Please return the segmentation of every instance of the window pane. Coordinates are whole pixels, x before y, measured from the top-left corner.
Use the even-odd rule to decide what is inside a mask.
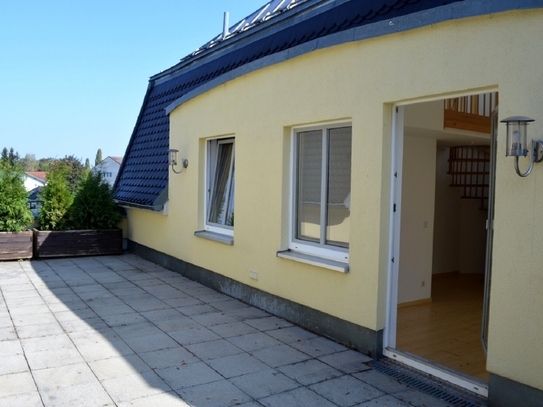
[[[208,221],[212,223],[216,223],[224,225],[229,221],[233,222],[233,189],[234,185],[233,178],[233,142],[227,143],[219,143],[218,147],[217,158],[213,183],[212,194],[210,201],[210,207]]]
[[[297,216],[298,214],[296,236],[298,239],[311,240],[311,241],[320,242],[320,213],[321,193],[322,171],[322,130],[314,131],[302,132],[298,134],[298,179]]]
[[[329,129],[328,174],[327,209],[327,219],[326,244],[348,247],[350,230],[350,199],[351,177],[351,127]]]
[[[234,226],[234,192],[235,176],[235,172],[234,163],[232,163],[232,168],[230,178],[230,186],[228,196],[229,196],[228,201],[228,207],[227,205],[225,224],[227,226]]]

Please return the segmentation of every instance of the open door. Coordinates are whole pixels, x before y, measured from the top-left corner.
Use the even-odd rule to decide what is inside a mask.
[[[488,124],[469,130],[445,127],[449,124],[454,127],[468,113],[458,112],[444,120],[444,124],[440,129],[436,119],[449,101],[435,100],[394,107],[391,197],[391,210],[389,252],[390,257],[386,327],[384,335],[384,355],[484,396],[487,396],[486,347],[488,336],[488,310],[492,257],[492,225],[494,202],[495,139],[497,119],[497,92],[494,106],[475,106],[487,116]],[[485,100],[486,94],[462,97],[465,108],[470,109],[480,100]],[[453,180],[453,161],[459,162],[464,172]]]
[[[481,335],[482,344],[485,354],[487,353],[488,345],[489,312],[490,294],[492,270],[493,225],[494,219],[495,176],[496,162],[496,146],[498,123],[498,108],[496,108],[492,114],[491,119],[491,138],[490,149],[491,153],[490,160],[490,173],[489,194],[487,228],[487,242],[485,264],[485,277],[484,292],[483,309]]]

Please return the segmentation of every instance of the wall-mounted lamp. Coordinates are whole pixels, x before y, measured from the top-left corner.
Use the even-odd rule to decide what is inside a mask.
[[[188,167],[188,160],[183,158],[182,161],[182,167],[180,171],[176,171],[174,167],[178,165],[177,157],[177,153],[180,151],[176,149],[169,149],[169,166],[171,166],[173,172],[177,174],[180,174],[184,169]]]
[[[527,141],[527,124],[535,120],[528,117],[522,116],[514,116],[501,120],[501,122],[506,123],[507,128],[506,147],[506,156],[511,156],[515,157],[515,162],[514,164],[516,173],[522,177],[528,176],[531,172],[535,162],[539,162],[543,160],[543,140],[538,140],[532,139],[529,145]],[[530,155],[530,161],[529,168],[523,173],[520,172],[519,167],[519,156],[527,157],[525,156]]]

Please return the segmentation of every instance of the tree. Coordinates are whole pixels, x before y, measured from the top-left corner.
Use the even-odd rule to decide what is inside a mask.
[[[57,161],[61,163],[66,165],[67,171],[65,175],[68,182],[70,193],[75,194],[79,184],[85,177],[88,171],[82,163],[79,158],[72,155],[66,156],[62,159]]]
[[[74,229],[111,229],[116,227],[121,217],[120,210],[113,200],[113,192],[108,182],[103,179],[102,173],[97,172],[95,173],[89,173],[82,182],[75,197],[70,211]]]
[[[99,163],[103,161],[102,156],[102,150],[98,148],[95,160],[95,166],[99,164]]]
[[[24,171],[38,171],[39,165],[39,163],[34,154],[26,154],[24,158],[21,160]]]
[[[33,216],[28,206],[27,192],[24,185],[24,173],[21,167],[4,162],[2,157],[0,164],[0,230],[4,231],[15,232],[24,230],[32,224]]]
[[[0,160],[2,163],[14,166],[20,163],[20,157],[17,151],[16,153],[13,148],[10,148],[8,153],[8,148],[4,147],[1,154]]]
[[[85,163],[85,169],[90,170],[91,166],[90,168],[90,162],[88,158],[86,158]]]
[[[48,157],[50,158],[42,158],[38,160],[38,171],[49,171],[49,169],[52,163],[53,163],[57,160],[53,158]]]
[[[67,164],[62,162],[58,162],[51,165],[50,169],[47,173],[47,183],[43,188],[39,196],[43,203],[38,216],[38,223],[41,230],[66,230],[69,226],[68,211],[73,201],[73,197],[67,180],[69,171]]]

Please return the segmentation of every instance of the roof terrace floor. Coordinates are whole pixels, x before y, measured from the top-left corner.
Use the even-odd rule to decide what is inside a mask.
[[[409,387],[373,369],[367,356],[293,325],[286,321],[194,282],[178,274],[131,254],[115,256],[11,262],[0,262],[0,406],[108,406],[247,406],[389,406],[447,406],[447,403]]]

